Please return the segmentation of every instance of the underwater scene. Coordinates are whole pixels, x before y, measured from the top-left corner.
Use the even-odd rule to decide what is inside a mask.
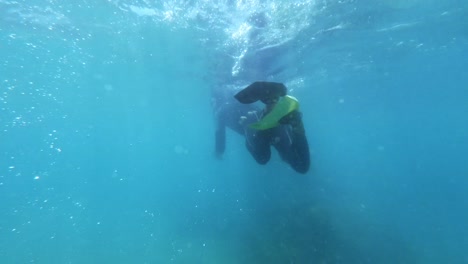
[[[79,263],[272,264],[323,264],[468,263],[468,1],[458,0],[159,0],[0,0],[0,263],[22,263],[71,264]]]

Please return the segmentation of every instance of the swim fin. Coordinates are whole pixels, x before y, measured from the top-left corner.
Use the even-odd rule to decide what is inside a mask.
[[[238,101],[244,104],[250,104],[255,102],[259,100],[263,101],[267,101],[271,98],[283,97],[287,94],[287,89],[285,85],[281,83],[271,82],[262,82],[258,81],[260,82],[255,82],[250,85],[239,92],[234,96]]]
[[[248,126],[254,129],[259,130],[264,130],[272,128],[278,126],[280,119],[299,108],[299,103],[297,99],[291,96],[287,95],[280,98],[271,111],[267,114],[259,121]]]

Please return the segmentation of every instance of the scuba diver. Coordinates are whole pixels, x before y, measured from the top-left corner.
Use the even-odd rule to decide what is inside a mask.
[[[266,164],[271,158],[271,145],[277,150],[282,160],[286,162],[296,171],[304,174],[309,170],[310,162],[310,156],[308,142],[306,137],[298,102],[294,97],[287,95],[287,87],[282,83],[258,81],[252,84],[233,95],[226,89],[215,91],[214,98],[215,115],[216,119],[215,150],[217,156],[221,157],[225,151],[226,133],[226,127],[244,136],[246,140],[246,147],[258,164]],[[263,109],[255,103],[260,100],[265,106]]]

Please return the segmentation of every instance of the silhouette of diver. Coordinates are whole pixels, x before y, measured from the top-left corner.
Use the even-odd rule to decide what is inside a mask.
[[[286,162],[296,171],[300,173],[305,173],[309,170],[310,162],[310,156],[308,142],[306,137],[298,102],[295,98],[287,95],[287,90],[284,84],[272,82],[255,82],[233,96],[228,92],[219,90],[213,94],[216,121],[215,150],[217,156],[221,157],[225,151],[226,135],[226,127],[244,136],[246,140],[247,149],[259,164],[266,164],[271,158],[271,145],[277,150],[282,160]],[[262,109],[255,103],[260,100],[266,106]]]

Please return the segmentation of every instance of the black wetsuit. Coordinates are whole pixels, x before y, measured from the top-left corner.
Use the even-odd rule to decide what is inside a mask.
[[[263,117],[263,109],[254,104],[242,104],[236,101],[233,96],[220,96],[219,94],[214,96],[215,117],[216,119],[215,150],[217,155],[220,156],[225,152],[226,132],[226,127],[231,129],[244,136],[246,140],[246,146],[250,153],[259,164],[265,164],[270,160],[271,154],[271,146],[277,149],[281,158],[286,162],[290,164],[293,169],[300,173],[305,173],[309,170],[310,162],[309,148],[308,143],[303,126],[301,114],[296,110],[282,119],[279,126],[265,130],[256,130],[249,127],[248,125],[258,121]]]

